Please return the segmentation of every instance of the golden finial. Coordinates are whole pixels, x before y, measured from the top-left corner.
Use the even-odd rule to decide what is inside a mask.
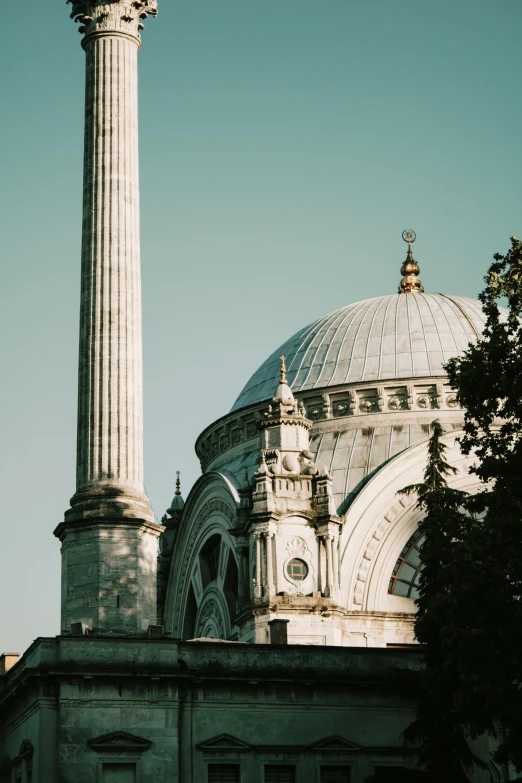
[[[280,357],[281,361],[281,367],[280,371],[281,375],[280,380],[280,384],[284,384],[287,385],[286,370],[285,359],[286,361],[286,355],[285,357],[284,355]]]
[[[420,293],[424,292],[421,280],[418,276],[420,272],[420,268],[413,257],[411,245],[416,239],[416,235],[414,231],[410,230],[405,230],[402,235],[403,240],[408,243],[408,250],[406,259],[402,265],[401,270],[402,279],[398,288],[398,293]]]
[[[175,495],[181,495],[180,478],[180,471],[176,471],[177,478],[176,481],[176,486]]]

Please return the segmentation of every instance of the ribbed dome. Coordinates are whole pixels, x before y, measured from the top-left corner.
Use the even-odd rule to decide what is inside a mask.
[[[442,365],[452,357],[460,355],[483,331],[485,319],[479,302],[471,298],[438,294],[415,293],[390,295],[370,299],[344,307],[302,329],[277,349],[252,376],[237,399],[232,410],[270,399],[273,395],[278,383],[281,354],[286,356],[288,382],[293,392],[360,382],[445,375]]]

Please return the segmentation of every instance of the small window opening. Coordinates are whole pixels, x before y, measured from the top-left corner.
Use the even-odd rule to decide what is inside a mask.
[[[341,766],[325,765],[320,767],[320,783],[350,783],[351,778],[350,777],[351,771],[349,766]]]
[[[295,774],[295,766],[285,765],[265,765],[265,772],[264,779],[265,783],[295,783],[296,779]]]
[[[308,567],[306,563],[302,560],[298,558],[293,558],[287,563],[286,570],[289,577],[294,581],[298,582],[304,580],[308,574]]]
[[[236,764],[209,764],[208,769],[208,783],[240,783],[240,765]]]

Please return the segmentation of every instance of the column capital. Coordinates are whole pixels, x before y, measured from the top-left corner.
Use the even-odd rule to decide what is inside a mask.
[[[140,40],[139,31],[144,28],[143,21],[150,15],[154,17],[157,13],[157,0],[67,0],[72,6],[71,16],[79,25],[79,32],[84,35],[84,40],[92,35],[123,34]]]

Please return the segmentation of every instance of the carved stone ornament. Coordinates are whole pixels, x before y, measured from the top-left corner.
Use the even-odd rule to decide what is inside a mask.
[[[80,25],[79,32],[87,36],[97,32],[104,32],[109,31],[126,33],[139,38],[139,30],[143,29],[143,21],[150,15],[155,16],[157,12],[157,0],[67,0],[72,6],[71,17]]]
[[[422,394],[424,395],[420,395],[417,399],[417,403],[419,407],[424,409],[431,408],[432,406],[432,401],[430,396],[426,394]]]
[[[288,472],[292,474],[296,474],[299,469],[297,458],[294,454],[287,454],[283,459],[283,468]]]
[[[458,406],[458,402],[456,394],[449,394],[446,398],[446,403],[449,407],[453,408]]]
[[[368,413],[374,410],[376,406],[376,400],[369,398],[365,398],[361,400],[359,405],[361,412]]]
[[[305,541],[302,538],[296,537],[287,542],[286,548],[288,552],[290,557],[302,558],[304,555],[307,549]]]
[[[395,396],[390,397],[388,404],[390,409],[394,411],[403,409],[405,407],[405,400],[401,397],[397,395],[393,395]]]
[[[318,473],[318,469],[314,462],[314,458],[313,453],[307,450],[303,450],[299,456],[299,470],[302,475],[315,475]]]

